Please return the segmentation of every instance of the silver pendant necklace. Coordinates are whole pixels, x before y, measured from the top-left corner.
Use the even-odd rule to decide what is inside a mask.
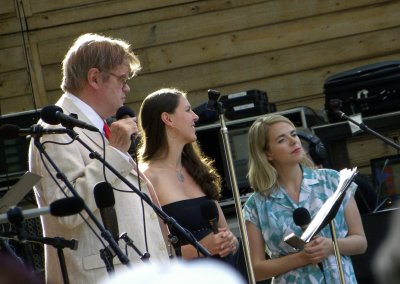
[[[180,171],[176,170],[176,174],[179,181],[179,182],[183,183],[184,181],[184,175],[182,173],[182,164],[181,167]]]

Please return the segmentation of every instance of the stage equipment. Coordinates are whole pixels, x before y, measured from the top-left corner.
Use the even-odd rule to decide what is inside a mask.
[[[67,198],[60,199],[51,203],[49,207],[31,209],[22,211],[19,207],[14,207],[8,210],[6,214],[0,214],[0,224],[4,219],[14,225],[14,229],[2,235],[2,237],[9,238],[13,236],[17,236],[17,240],[22,243],[29,242],[39,243],[51,245],[57,249],[57,252],[61,270],[64,284],[69,284],[69,280],[63,250],[63,248],[69,248],[76,251],[79,243],[75,240],[66,240],[61,237],[50,238],[48,237],[44,237],[29,236],[23,225],[24,218],[32,218],[49,213],[54,216],[61,217],[72,215],[79,213],[84,208],[84,203],[81,198],[73,197],[69,197]],[[5,217],[1,215],[6,215]]]
[[[348,116],[343,112],[338,110],[333,110],[335,114],[339,116],[339,117],[348,121],[351,123],[355,124],[357,126],[362,130],[368,132],[368,133],[373,135],[381,140],[385,143],[394,148],[398,151],[400,151],[400,145],[397,144],[391,140],[371,129],[366,125],[364,123],[360,123],[356,121]]]
[[[52,125],[55,125],[60,124],[68,129],[72,129],[71,130],[75,127],[81,128],[96,132],[99,132],[99,129],[91,125],[77,119],[72,116],[64,114],[62,108],[58,106],[54,105],[44,107],[41,111],[41,116],[42,120]]]
[[[101,233],[101,235],[107,242],[119,259],[122,264],[129,266],[130,262],[128,258],[121,250],[109,231],[104,228],[104,227],[96,217],[89,207],[84,202],[84,209],[85,211]],[[73,186],[64,173],[60,171],[60,170],[45,150],[43,146],[40,141],[40,137],[36,136],[33,139],[33,143],[38,150],[46,159],[56,172],[56,175],[58,179],[62,180],[68,189],[74,197],[81,198],[77,192]],[[74,135],[78,135],[73,131]]]
[[[224,105],[225,114],[224,112],[225,117],[231,120],[260,115],[277,111],[276,110],[276,105],[268,102],[268,97],[266,91],[256,90],[250,90],[242,92],[221,96],[220,101]]]
[[[249,283],[253,284],[256,283],[253,270],[249,248],[249,244],[248,237],[245,227],[241,204],[240,195],[236,179],[235,171],[229,141],[228,130],[225,123],[224,114],[224,107],[221,101],[217,101],[220,94],[218,91],[213,90],[209,89],[208,92],[209,100],[211,101],[210,106],[212,109],[217,111],[220,120],[221,126],[221,134],[223,142],[225,156],[228,166],[230,181],[232,188],[235,205],[236,212],[239,224],[240,231],[243,241],[243,247]]]
[[[343,72],[331,76],[326,79],[324,84],[325,102],[325,108],[327,111],[327,115],[330,122],[335,122],[340,120],[335,114],[335,106],[337,109],[338,101],[342,101],[342,111],[351,115],[360,113],[365,117],[395,111],[400,110],[400,61],[387,61],[378,63],[372,64],[359,67]]]
[[[111,171],[116,176],[125,184],[145,202],[146,202],[163,221],[163,222],[172,227],[186,238],[188,242],[194,246],[197,250],[205,256],[211,256],[211,254],[195,239],[193,235],[187,233],[187,230],[178,224],[173,218],[168,215],[152,202],[149,196],[137,188],[131,183],[118,171],[110,164],[98,153],[92,149],[80,138],[78,134],[73,131],[73,132],[69,134],[72,139],[77,141],[85,148],[89,151],[89,156],[91,159],[95,159],[102,163],[104,167]],[[89,213],[97,220],[95,222],[97,227],[101,230],[102,234],[123,264],[129,264],[129,260],[119,247],[108,230],[105,230],[101,223],[96,219],[92,212]],[[44,150],[44,149],[37,137],[34,141],[39,150],[44,153],[46,157],[57,172],[57,176],[64,181],[68,188],[72,187],[71,191],[74,195],[77,194],[75,190],[67,179],[64,174],[62,174]],[[176,240],[179,239],[171,235],[170,240],[173,245],[177,245]],[[56,123],[58,121],[46,121],[42,118],[45,122]],[[90,211],[89,208],[86,209]]]
[[[297,134],[299,138],[307,142],[308,142],[308,144],[309,154],[314,163],[318,165],[322,165],[326,159],[327,157],[327,152],[325,147],[321,140],[310,131],[308,131],[300,129],[296,129]]]

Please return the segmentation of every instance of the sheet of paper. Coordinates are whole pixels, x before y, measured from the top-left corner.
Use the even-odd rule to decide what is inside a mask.
[[[349,121],[348,123],[349,123],[351,131],[353,134],[358,132],[361,131],[360,127],[357,125]],[[354,121],[360,124],[362,124],[363,123],[362,116],[361,114],[355,114],[350,116]]]
[[[343,196],[350,185],[354,178],[357,173],[357,168],[353,168],[352,170],[346,169],[342,169],[340,172],[340,178],[337,189],[333,195],[327,199],[310,223],[307,228],[302,235],[301,238],[306,243],[310,241],[315,234],[319,231],[320,227],[324,222],[331,211],[336,202]]]

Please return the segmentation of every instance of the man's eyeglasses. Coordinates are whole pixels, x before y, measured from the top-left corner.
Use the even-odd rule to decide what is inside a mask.
[[[117,75],[111,72],[102,72],[108,74],[115,77],[122,83],[122,87],[125,87],[127,85],[128,81],[131,78],[125,75]]]

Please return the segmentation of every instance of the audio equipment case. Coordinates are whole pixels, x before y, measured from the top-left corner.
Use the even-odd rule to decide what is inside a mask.
[[[269,103],[267,94],[265,91],[257,90],[247,90],[249,91],[242,92],[226,95],[221,97],[220,100],[225,110],[225,117],[231,120],[249,117],[261,115],[266,113],[275,112],[276,108],[275,104]]]
[[[329,121],[334,122],[342,120],[333,112],[338,109],[348,115],[357,114],[361,113],[363,117],[365,117],[400,110],[400,61],[386,61],[378,63],[366,65],[333,75],[327,78],[324,83],[325,107]]]

